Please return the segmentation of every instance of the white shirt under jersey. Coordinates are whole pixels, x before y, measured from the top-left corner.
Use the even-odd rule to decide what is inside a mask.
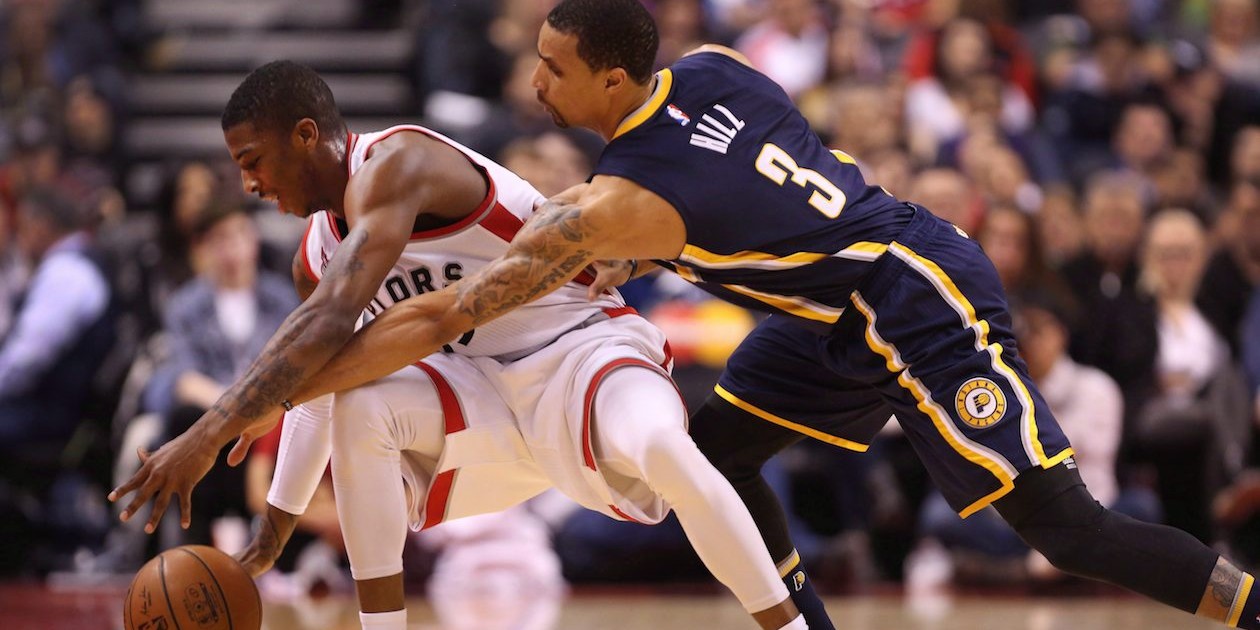
[[[442,135],[421,126],[401,125],[381,131],[350,136],[348,167],[351,179],[368,158],[371,147],[388,136],[402,132],[421,133],[443,142],[460,151],[484,175],[489,189],[481,204],[466,218],[446,227],[412,233],[409,242],[364,313],[364,323],[393,304],[419,294],[437,290],[474,273],[502,255],[511,239],[545,198],[528,182],[491,160]],[[444,347],[445,352],[513,360],[529,354],[590,319],[603,316],[605,310],[625,308],[623,298],[611,289],[592,302],[587,299],[587,288],[594,276],[585,270],[577,278],[551,293],[464,334]],[[301,248],[308,276],[318,282],[348,227],[326,210],[311,215]]]

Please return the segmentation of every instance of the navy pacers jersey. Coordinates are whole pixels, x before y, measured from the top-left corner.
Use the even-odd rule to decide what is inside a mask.
[[[698,53],[657,74],[655,91],[647,102],[624,121],[596,164],[595,174],[624,177],[661,196],[679,211],[687,229],[687,244],[677,260],[658,262],[715,295],[750,308],[788,315],[812,328],[830,328],[840,317],[858,281],[906,225],[915,211],[877,187],[867,185],[851,156],[826,148],[782,89],[764,75],[721,53]]]

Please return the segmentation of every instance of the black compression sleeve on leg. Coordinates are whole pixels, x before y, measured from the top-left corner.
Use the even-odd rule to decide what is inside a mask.
[[[731,483],[750,513],[774,561],[782,569],[793,567],[783,578],[792,600],[804,617],[811,630],[835,630],[820,599],[816,594],[804,568],[800,565],[789,532],[785,513],[777,496],[761,475],[762,466],[770,457],[802,439],[802,435],[750,415],[714,394],[690,419],[690,433],[700,450]]]
[[[802,438],[800,434],[749,415],[714,394],[690,419],[690,434],[702,453],[731,483],[747,507],[775,562],[780,564],[794,553],[794,546],[791,542],[785,514],[777,496],[761,475],[762,465],[774,455]]]
[[[994,505],[1029,545],[1043,554],[1058,568],[1066,572],[1119,585],[1171,606],[1193,613],[1198,607],[1219,555],[1192,536],[1174,528],[1142,522],[1104,508],[1089,494],[1075,469],[1061,464],[1048,470],[1036,469],[1023,472],[1016,480],[1015,489]]]

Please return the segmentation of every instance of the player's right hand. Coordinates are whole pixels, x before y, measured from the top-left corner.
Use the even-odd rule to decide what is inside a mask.
[[[179,498],[182,528],[187,529],[191,523],[191,492],[195,485],[203,478],[213,465],[221,445],[201,439],[195,427],[169,442],[151,454],[143,449],[138,449],[138,454],[142,462],[140,469],[126,482],[111,492],[108,497],[111,502],[115,502],[134,491],[135,495],[132,500],[120,514],[120,519],[126,522],[150,500],[154,500],[152,513],[145,527],[146,533],[154,533],[174,494]]]

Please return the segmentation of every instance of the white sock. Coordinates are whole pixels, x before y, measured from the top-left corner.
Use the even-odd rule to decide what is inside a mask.
[[[404,608],[403,610],[378,613],[368,613],[360,612],[359,615],[363,630],[406,630],[407,624],[407,613]]]
[[[783,626],[779,630],[808,630],[808,626],[804,617],[803,614],[800,614],[787,624]]]

